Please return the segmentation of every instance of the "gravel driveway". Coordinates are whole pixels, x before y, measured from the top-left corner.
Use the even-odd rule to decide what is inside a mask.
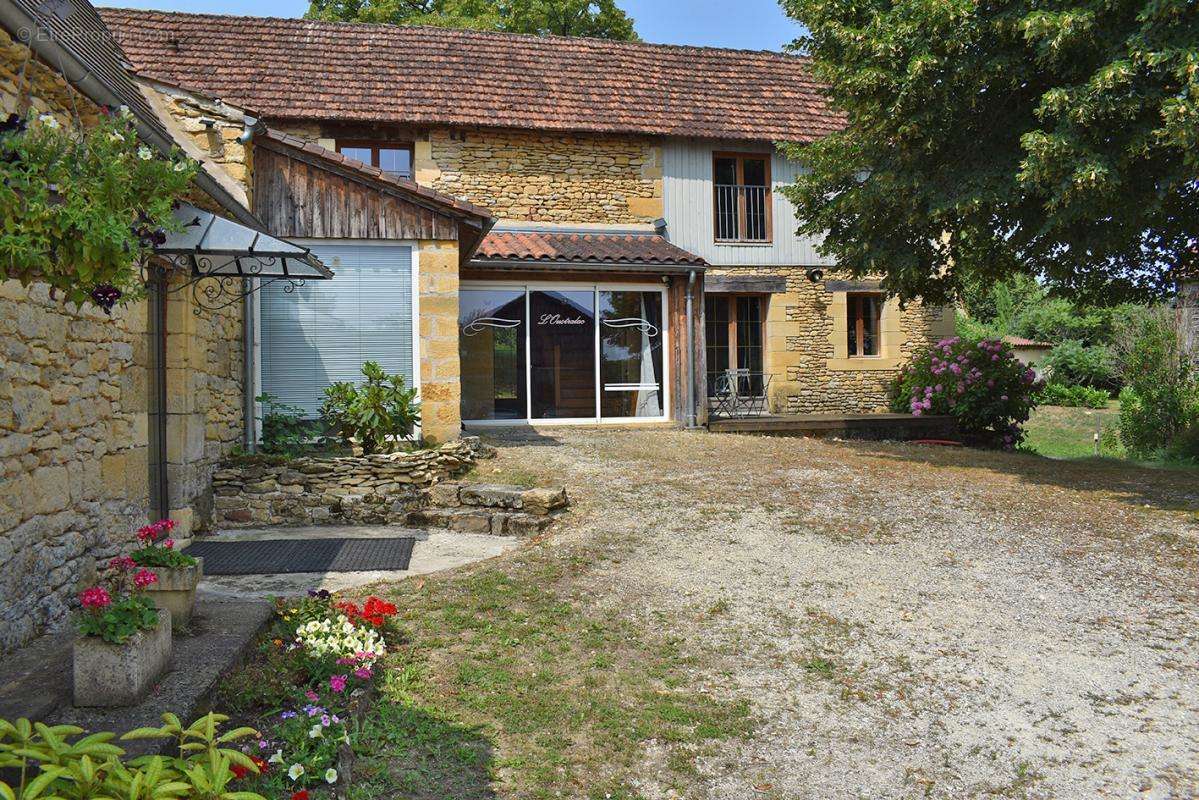
[[[757,721],[754,738],[699,755],[699,782],[711,798],[1199,797],[1199,471],[1148,470],[1107,463],[1054,462],[1033,456],[874,443],[852,443],[667,431],[557,429],[504,436],[493,472],[525,473],[568,485],[577,507],[555,538],[563,542],[595,542],[602,566],[588,574],[580,590],[590,602],[677,636],[696,657],[696,679],[715,695],[749,699]],[[671,797],[673,790],[657,781],[652,746],[637,782],[645,797]]]

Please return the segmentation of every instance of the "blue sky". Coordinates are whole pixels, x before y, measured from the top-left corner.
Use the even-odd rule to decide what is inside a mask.
[[[736,5],[726,0],[618,0],[618,4],[635,19],[637,32],[645,41],[757,49],[779,49],[799,35],[800,27],[782,13],[776,0],[740,0]],[[302,16],[309,6],[306,0],[139,0],[99,0],[96,4],[101,5],[199,12],[281,16]]]

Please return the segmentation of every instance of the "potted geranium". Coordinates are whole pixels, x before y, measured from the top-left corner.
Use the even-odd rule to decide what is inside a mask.
[[[169,665],[171,650],[171,616],[169,611],[158,609],[146,590],[158,580],[154,573],[137,565],[130,557],[113,558],[105,572],[105,582],[85,590],[79,597],[83,609],[78,620],[78,629],[82,635],[75,640],[73,655],[74,694],[75,706],[108,707],[133,705],[141,700]]]
[[[137,536],[142,546],[131,554],[132,560],[139,566],[153,571],[158,580],[147,588],[157,607],[169,610],[176,630],[187,625],[191,618],[195,603],[196,589],[203,575],[203,561],[176,550],[174,541],[170,535],[175,526],[174,520],[164,519],[139,529]]]

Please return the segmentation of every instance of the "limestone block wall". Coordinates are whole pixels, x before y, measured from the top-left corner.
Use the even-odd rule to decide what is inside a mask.
[[[894,299],[885,302],[881,322],[882,351],[879,358],[853,359],[846,358],[846,293],[828,291],[828,282],[843,277],[825,269],[824,279],[813,284],[806,275],[808,267],[711,267],[708,275],[785,276],[786,292],[769,295],[765,314],[764,349],[765,370],[773,375],[769,401],[773,413],[873,413],[887,410],[886,388],[900,366],[920,350],[953,333],[953,309],[930,308],[914,304],[903,310]]]
[[[650,140],[630,137],[557,135],[531,131],[435,129],[415,144],[414,161],[415,179],[420,183],[486,207],[502,220],[592,224],[644,224],[662,216],[662,150]]]
[[[300,458],[278,465],[263,463],[229,463],[216,473],[213,480],[218,525],[229,528],[283,525],[390,523],[405,522],[408,513],[420,507],[423,497],[421,490],[470,470],[478,458],[495,454],[475,437],[467,437],[434,449],[414,452],[338,458]]]
[[[105,559],[133,540],[133,530],[146,522],[148,512],[147,365],[146,308],[144,302],[114,310],[112,319],[88,304],[78,310],[51,299],[46,284],[24,287],[12,280],[0,283],[0,653],[65,620],[80,584],[93,576],[95,559]]]
[[[150,517],[150,367],[149,304],[144,298],[116,307],[110,317],[89,303],[77,308],[51,296],[45,283],[24,287],[12,280],[0,282],[0,654],[20,645],[37,634],[66,624],[81,585],[91,582],[97,565],[133,544],[136,530]],[[168,506],[185,536],[211,506],[208,476],[239,437],[241,421],[241,305],[193,316],[191,291],[174,292],[168,304],[167,472],[171,482]],[[63,125],[94,123],[99,110],[69,87],[56,72],[27,57],[28,50],[0,28],[0,113],[30,110],[55,115]]]

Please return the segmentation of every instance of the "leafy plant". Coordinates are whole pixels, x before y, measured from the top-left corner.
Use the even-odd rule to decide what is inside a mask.
[[[928,414],[946,414],[954,416],[962,435],[979,444],[1015,447],[1023,438],[1022,428],[1036,404],[1036,393],[1039,387],[1034,374],[1016,359],[1007,345],[998,340],[970,341],[955,337],[943,340],[905,366],[892,384],[889,392],[891,409],[897,413]]]
[[[1122,443],[1135,458],[1153,458],[1168,452],[1177,440],[1199,421],[1199,374],[1183,350],[1172,312],[1163,308],[1146,312],[1123,328],[1118,345],[1119,359],[1128,382],[1121,394],[1120,428]]]
[[[278,396],[268,393],[264,393],[255,397],[255,401],[263,406],[264,412],[261,418],[261,451],[266,454],[294,458],[302,455],[310,449],[311,425],[304,417],[304,411],[299,407],[278,402]]]
[[[197,565],[197,559],[174,549],[174,541],[169,535],[176,525],[172,519],[164,519],[139,529],[138,538],[143,546],[129,555],[133,561],[140,566],[169,569],[178,569],[191,567]]]
[[[229,718],[211,713],[184,727],[175,715],[167,713],[162,728],[140,728],[123,735],[120,740],[151,738],[174,738],[179,742],[178,757],[146,756],[124,761],[125,751],[111,741],[116,737],[110,732],[98,732],[83,736],[84,729],[69,725],[49,726],[20,718],[13,723],[0,718],[0,769],[9,768],[18,776],[15,785],[0,781],[0,797],[4,800],[170,800],[177,797],[192,800],[266,800],[261,795],[231,787],[238,771],[257,772],[259,767],[248,755],[224,745],[257,733],[251,728],[240,728],[222,733],[218,727]]]
[[[1043,386],[1038,396],[1038,404],[1043,405],[1070,407],[1082,407],[1096,409],[1105,408],[1112,397],[1105,391],[1086,386],[1074,385],[1069,386],[1052,382]]]
[[[388,375],[377,362],[369,361],[361,366],[365,380],[360,386],[347,382],[337,382],[326,388],[321,413],[331,432],[348,445],[357,442],[365,455],[389,451],[402,441],[410,440],[420,419],[419,405],[416,400],[417,390],[405,387],[404,377],[398,374]]]
[[[116,301],[140,296],[142,289],[138,263],[165,239],[167,230],[177,225],[172,213],[176,200],[186,194],[198,166],[177,151],[167,160],[140,144],[129,112],[105,113],[96,125],[84,131],[67,130],[52,116],[22,118],[12,115],[0,128],[0,279],[15,278],[26,284],[34,280],[44,281],[78,305],[90,299],[108,312]]]
[[[77,622],[78,629],[84,636],[94,636],[114,644],[123,644],[138,632],[155,628],[159,622],[159,614],[154,603],[146,594],[146,588],[157,581],[157,576],[149,570],[142,569],[129,557],[117,557],[110,561],[102,583],[84,590],[80,595],[82,610]]]
[[[1116,382],[1115,368],[1111,354],[1107,347],[1103,345],[1089,346],[1077,339],[1068,339],[1058,343],[1049,353],[1045,362],[1052,382],[1063,385],[1103,388],[1113,387]]]

